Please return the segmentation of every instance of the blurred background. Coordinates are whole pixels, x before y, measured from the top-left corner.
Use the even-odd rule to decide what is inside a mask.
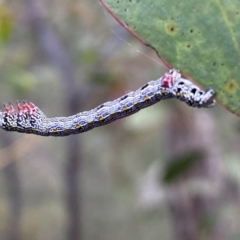
[[[213,239],[240,239],[240,134],[239,119],[220,106],[210,109],[193,109],[175,100],[167,100],[143,110],[132,116],[79,135],[59,138],[30,135],[1,131],[0,142],[0,240],[7,240],[96,240],[119,240],[126,239],[135,240],[180,239],[184,240]],[[112,100],[131,90],[135,90],[147,82],[159,78],[167,70],[151,49],[144,46],[131,36],[107,14],[97,0],[1,0],[0,5],[0,102],[4,102],[28,99],[36,104],[49,117],[73,115],[78,112],[90,109],[106,101]]]

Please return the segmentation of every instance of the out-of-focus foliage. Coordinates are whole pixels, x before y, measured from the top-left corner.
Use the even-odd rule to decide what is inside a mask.
[[[0,5],[0,39],[1,43],[3,43],[7,41],[11,36],[13,32],[13,24],[14,20],[13,18],[13,14],[10,7],[6,4],[2,3]]]
[[[170,183],[179,179],[177,178],[181,176],[185,173],[189,170],[190,170],[192,166],[196,163],[196,161],[200,160],[203,156],[202,152],[200,151],[195,150],[195,151],[188,152],[184,154],[177,157],[175,155],[174,159],[170,159],[168,164],[166,164],[166,167],[164,172],[163,181],[167,183]]]

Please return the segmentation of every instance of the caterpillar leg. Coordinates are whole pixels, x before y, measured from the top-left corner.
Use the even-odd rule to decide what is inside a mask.
[[[212,89],[208,89],[202,97],[199,103],[201,105],[203,105],[209,108],[214,106],[216,102],[213,98],[215,93],[216,92]]]

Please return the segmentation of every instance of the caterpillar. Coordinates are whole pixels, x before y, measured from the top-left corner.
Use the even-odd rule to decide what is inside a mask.
[[[17,112],[11,103],[5,104],[4,103],[5,111],[0,113],[0,128],[1,128],[7,131],[14,131],[45,136],[64,136],[86,132],[96,127],[102,126],[118,119],[126,117],[135,113],[142,109],[154,104],[164,99],[176,98],[192,107],[203,108],[208,108],[214,106],[215,102],[213,98],[214,94],[214,90],[210,89],[206,91],[200,89],[190,81],[181,77],[180,73],[176,69],[171,69],[160,78],[149,82],[137,90],[130,92],[115,100],[104,103],[89,111],[84,111],[68,117],[63,117],[47,118],[39,108],[31,102],[27,101],[17,101]]]

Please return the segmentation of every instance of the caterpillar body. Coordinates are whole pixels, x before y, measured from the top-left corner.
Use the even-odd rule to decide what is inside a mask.
[[[25,133],[29,133],[44,136],[64,136],[86,132],[96,127],[102,126],[118,119],[126,117],[133,114],[142,109],[152,105],[164,99],[177,98],[192,107],[207,108],[214,106],[215,102],[213,98],[214,90],[210,89],[206,91],[200,89],[190,81],[183,78],[177,70],[171,69],[160,78],[149,82],[137,90],[126,94],[115,100],[106,102],[91,110],[78,113],[72,116],[66,117],[47,118],[39,108],[29,101],[17,101],[17,112],[11,104],[4,104],[5,111],[0,113],[0,128],[1,128],[7,131],[15,131]]]

